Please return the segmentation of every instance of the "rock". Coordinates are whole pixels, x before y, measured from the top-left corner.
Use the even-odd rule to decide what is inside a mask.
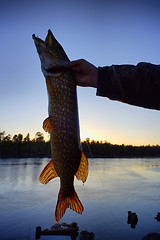
[[[84,231],[80,232],[80,234],[78,240],[94,240],[94,233],[93,232]]]
[[[149,234],[143,237],[142,240],[160,240],[160,234],[156,233],[149,233]]]

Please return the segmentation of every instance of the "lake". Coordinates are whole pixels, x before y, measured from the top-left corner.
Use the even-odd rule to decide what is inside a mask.
[[[155,232],[160,233],[160,223],[155,218],[160,209],[160,158],[154,159],[98,159],[89,159],[89,176],[85,184],[75,179],[75,189],[84,207],[84,211],[81,216],[68,208],[60,223],[64,222],[68,223],[77,222],[79,228],[79,232],[86,230],[95,234],[95,240],[111,239],[116,240],[121,239],[125,240],[142,239],[143,236],[151,232]],[[36,226],[41,226],[43,230],[47,228],[49,229],[55,224],[54,215],[59,189],[59,178],[54,179],[46,185],[40,184],[38,180],[40,172],[50,159],[45,158],[43,159],[0,159],[0,240],[16,240],[35,239]],[[137,225],[133,228],[127,223],[128,217],[128,211],[136,212],[138,219]],[[62,239],[67,240],[71,237],[48,237],[43,236],[39,239],[51,239],[58,240]]]

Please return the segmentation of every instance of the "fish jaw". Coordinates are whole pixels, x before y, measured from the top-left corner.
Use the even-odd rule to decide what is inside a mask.
[[[36,48],[40,58],[41,64],[41,68],[44,75],[46,77],[55,75],[56,76],[61,73],[64,69],[68,68],[68,65],[70,61],[62,47],[52,34],[51,30],[48,30],[48,33],[46,37],[45,41],[44,41],[37,37],[33,33],[32,37],[34,41]]]

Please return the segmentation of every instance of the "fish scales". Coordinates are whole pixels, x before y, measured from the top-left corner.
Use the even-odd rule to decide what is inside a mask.
[[[63,216],[67,208],[70,208],[78,213],[83,213],[83,207],[74,188],[74,176],[76,176],[78,180],[86,181],[88,174],[88,161],[81,149],[79,133],[79,126],[77,102],[76,83],[72,70],[68,68],[69,59],[68,58],[62,47],[54,37],[51,31],[49,30],[45,41],[32,35],[40,58],[42,71],[46,79],[46,82],[49,100],[49,117],[44,121],[43,126],[44,130],[50,133],[52,159],[46,166],[41,173],[39,179],[40,183],[46,184],[55,177],[60,177],[60,188],[55,213],[55,219],[57,223]]]

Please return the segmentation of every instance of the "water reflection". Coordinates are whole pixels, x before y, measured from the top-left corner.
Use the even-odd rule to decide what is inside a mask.
[[[0,178],[0,182],[7,182],[9,183],[14,182],[14,184],[20,183],[20,184],[24,183],[23,184],[27,182],[27,181],[32,183],[36,181],[39,177],[39,174],[44,165],[47,163],[48,159],[46,158],[47,159],[43,159],[43,161],[40,159],[1,159],[0,162],[1,171]]]
[[[105,239],[109,238],[113,240],[121,239],[126,240],[141,239],[149,232],[159,232],[159,216],[155,221],[155,215],[159,210],[160,193],[159,189],[160,181],[160,159],[89,159],[89,175],[87,181],[84,185],[75,179],[75,185],[76,189],[84,207],[84,213],[80,215],[68,209],[62,220],[64,222],[77,222],[79,227],[79,232],[86,230],[89,232],[95,232],[95,240]],[[41,185],[38,180],[40,172],[50,159],[0,159],[0,166],[0,235],[3,240],[8,240],[13,239],[18,240],[27,239],[30,225],[30,240],[34,239],[36,226],[42,226],[44,229],[55,224],[54,219],[54,208],[56,204],[59,186],[59,177],[45,185]],[[138,222],[133,231],[130,220],[130,225],[126,224],[126,212],[131,209],[136,213]]]

